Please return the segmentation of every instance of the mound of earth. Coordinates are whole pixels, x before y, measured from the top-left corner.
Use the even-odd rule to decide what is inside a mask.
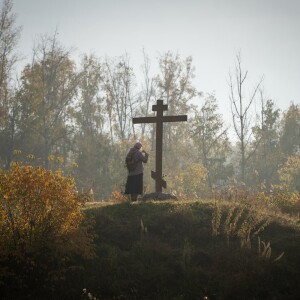
[[[178,200],[177,197],[171,194],[165,193],[160,193],[154,192],[152,193],[144,194],[142,198],[142,200]]]

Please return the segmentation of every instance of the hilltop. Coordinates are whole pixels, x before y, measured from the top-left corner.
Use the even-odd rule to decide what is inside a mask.
[[[106,203],[87,206],[85,210],[86,219],[93,220],[94,225],[97,258],[87,265],[82,280],[83,288],[99,299],[203,299],[207,297],[211,299],[294,299],[299,298],[300,235],[299,220],[299,212],[285,213],[274,207],[224,201],[194,200],[192,201],[154,201],[134,203]]]

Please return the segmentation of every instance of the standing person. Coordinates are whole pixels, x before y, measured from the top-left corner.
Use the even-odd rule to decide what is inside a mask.
[[[143,194],[143,163],[147,163],[149,154],[144,151],[141,143],[137,142],[129,151],[126,157],[126,165],[128,170],[128,174],[127,179],[125,190],[125,194],[130,194],[131,198],[131,201],[136,201],[139,194]]]

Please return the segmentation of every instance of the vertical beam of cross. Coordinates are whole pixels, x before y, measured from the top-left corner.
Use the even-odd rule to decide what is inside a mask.
[[[150,123],[156,123],[156,154],[155,171],[151,171],[151,176],[155,181],[155,191],[158,193],[162,193],[162,187],[166,188],[167,185],[165,180],[163,180],[162,173],[162,156],[163,134],[163,122],[170,122],[187,121],[187,115],[167,116],[163,116],[163,111],[168,110],[168,105],[164,105],[162,100],[157,100],[157,104],[152,106],[152,111],[156,111],[156,117],[143,117],[133,118],[133,124]]]
[[[163,111],[167,110],[168,106],[167,105],[163,105],[163,101],[161,100],[157,100],[157,104],[152,106],[152,111],[156,111],[157,112],[156,117],[156,155],[155,168],[155,172],[151,171],[151,176],[155,181],[155,191],[161,193],[162,191],[162,187],[166,188],[166,182],[162,177],[162,153],[163,131]]]

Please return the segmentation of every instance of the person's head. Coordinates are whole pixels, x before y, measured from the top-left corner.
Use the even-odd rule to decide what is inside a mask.
[[[139,142],[136,142],[134,146],[134,148],[139,149],[137,150],[141,150],[142,146],[143,145]]]

